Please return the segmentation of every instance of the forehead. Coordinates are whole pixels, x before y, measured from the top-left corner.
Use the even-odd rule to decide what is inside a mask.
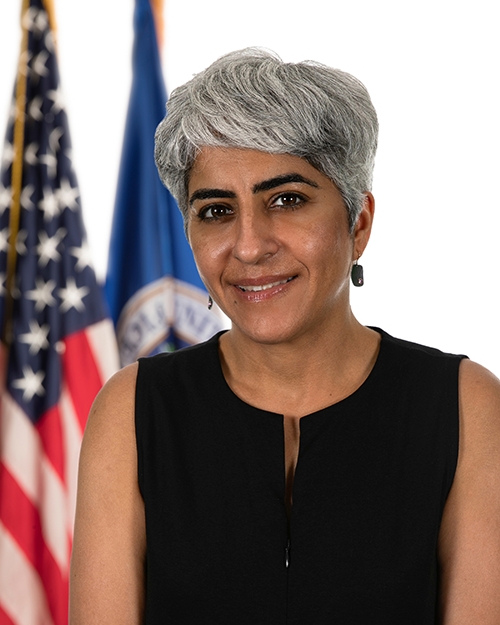
[[[207,186],[228,189],[253,187],[263,181],[287,174],[296,173],[312,181],[319,187],[335,186],[328,178],[302,158],[288,154],[272,154],[265,152],[236,148],[204,147],[199,152],[191,169],[188,188],[190,194],[198,188]]]

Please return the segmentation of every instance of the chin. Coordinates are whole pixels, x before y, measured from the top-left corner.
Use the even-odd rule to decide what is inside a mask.
[[[257,343],[262,344],[273,345],[290,342],[297,338],[303,334],[294,324],[287,323],[282,318],[278,322],[261,318],[256,320],[253,324],[249,323],[241,323],[233,322],[233,327],[247,338]]]

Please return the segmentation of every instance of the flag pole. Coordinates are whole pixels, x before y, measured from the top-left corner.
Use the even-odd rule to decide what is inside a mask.
[[[29,7],[29,0],[22,0],[21,19],[22,35],[16,87],[14,132],[13,145],[13,158],[11,180],[12,197],[10,210],[9,229],[9,243],[7,259],[6,284],[6,303],[3,334],[4,343],[9,347],[12,340],[12,319],[17,253],[16,247],[20,216],[20,202],[22,186],[24,147],[24,136],[26,109],[26,88],[28,68],[28,30],[24,22],[24,17]]]

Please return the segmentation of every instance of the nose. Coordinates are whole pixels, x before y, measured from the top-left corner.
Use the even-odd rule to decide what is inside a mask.
[[[278,251],[279,245],[276,239],[272,221],[273,220],[261,212],[253,210],[254,211],[241,211],[236,224],[236,228],[235,239],[233,249],[233,255],[244,264],[257,264],[271,257]]]

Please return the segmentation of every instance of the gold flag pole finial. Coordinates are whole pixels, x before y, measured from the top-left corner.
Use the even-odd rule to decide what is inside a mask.
[[[158,46],[159,51],[161,57],[161,52],[162,50],[164,37],[163,35],[164,31],[164,27],[163,10],[164,0],[150,0],[151,7],[153,14],[155,24]]]
[[[57,26],[55,17],[54,0],[42,0],[45,9],[48,15],[49,23],[54,39],[56,36]]]

